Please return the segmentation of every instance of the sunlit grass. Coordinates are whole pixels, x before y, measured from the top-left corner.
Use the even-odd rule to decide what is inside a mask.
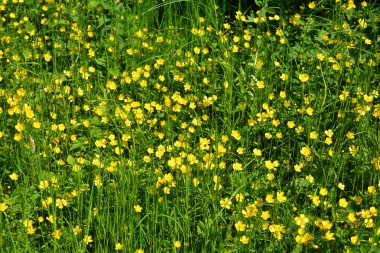
[[[283,1],[257,1],[246,11],[243,2],[234,4],[215,1],[43,1],[13,0],[0,3],[0,252],[324,252],[376,252],[380,239],[380,224],[378,216],[380,183],[379,26],[379,7],[370,1],[315,1],[302,4],[285,6]]]

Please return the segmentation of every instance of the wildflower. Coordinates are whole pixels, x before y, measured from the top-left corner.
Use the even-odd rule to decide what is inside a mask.
[[[341,69],[339,64],[338,63],[334,63],[332,66],[333,70],[338,71]]]
[[[237,202],[239,202],[243,201],[244,197],[245,196],[241,193],[239,193],[235,195],[235,198]]]
[[[310,156],[311,152],[311,148],[308,146],[304,146],[306,147],[302,147],[300,153],[306,157]]]
[[[341,183],[339,183],[338,186],[339,189],[344,190],[345,189],[345,185]]]
[[[269,231],[273,234],[276,239],[281,240],[283,235],[285,232],[285,227],[283,225],[279,224],[272,224],[270,225],[269,226]]]
[[[39,185],[39,189],[43,190],[48,188],[49,184],[50,183],[46,180],[42,180],[44,181],[40,181]]]
[[[229,198],[225,198],[220,201],[220,205],[222,208],[229,209],[231,208],[232,202],[233,201],[229,200]]]
[[[355,245],[359,244],[359,237],[357,236],[353,236],[349,238],[351,239],[350,240],[353,245]]]
[[[140,248],[141,249],[138,249],[134,252],[137,253],[144,253],[144,250]]]
[[[264,81],[260,80],[259,79],[256,83],[257,87],[260,89],[261,89],[265,88],[265,84]]]
[[[141,213],[143,209],[140,205],[136,205],[135,204],[134,209],[137,213]]]
[[[254,150],[253,148],[253,154],[255,157],[259,157],[262,156],[262,151],[259,149],[255,148]]]
[[[271,217],[269,211],[262,211],[261,216],[262,219],[267,220]]]
[[[280,191],[282,192],[277,192],[276,194],[276,198],[279,203],[283,203],[288,199],[286,198],[288,197],[284,196],[284,192]]]
[[[273,161],[268,160],[266,161],[265,162],[265,167],[269,170],[277,170],[275,169],[279,166],[279,162],[277,160],[272,162]]]
[[[180,248],[181,246],[181,242],[179,241],[175,241],[175,242],[174,244],[175,248]]]
[[[302,168],[304,167],[304,163],[301,162],[301,163],[294,165],[294,168],[296,172],[301,172]]]
[[[321,230],[330,230],[332,228],[333,224],[328,220],[323,220],[319,218],[313,223]]]
[[[328,190],[325,188],[321,188],[319,192],[320,195],[322,196],[326,196],[328,194]]]
[[[288,120],[287,125],[289,128],[294,128],[295,126],[295,125],[294,121],[289,121]]]
[[[297,243],[298,244],[305,244],[312,239],[312,236],[308,233],[304,233],[306,234],[298,235],[296,236],[295,240]]]
[[[233,163],[232,167],[233,165],[233,170],[236,171],[242,171],[243,169],[242,164],[240,163]]]
[[[56,205],[59,209],[63,209],[63,207],[68,205],[68,203],[66,199],[57,199],[56,201]]]
[[[275,178],[275,175],[272,173],[268,173],[270,174],[267,174],[267,178],[270,182],[271,181]]]
[[[368,186],[368,188],[367,189],[369,194],[375,194],[376,192],[376,187],[374,186]]]
[[[0,212],[4,212],[7,208],[8,210],[8,205],[4,202],[0,203]]]
[[[280,79],[284,81],[288,80],[289,77],[288,74],[282,73],[280,77]]]
[[[231,135],[232,137],[239,141],[241,140],[241,136],[239,131],[235,130],[232,130]]]
[[[314,205],[319,206],[321,202],[319,196],[314,195],[310,195],[312,196],[309,196],[312,201]]]
[[[245,235],[240,238],[240,242],[244,244],[248,244],[250,240],[249,237],[248,237]]]
[[[353,132],[349,131],[346,133],[346,137],[349,139],[354,139],[355,138],[355,134]]]
[[[315,8],[316,7],[316,3],[317,2],[313,1],[309,3],[308,6],[311,10]]]
[[[13,174],[9,175],[10,179],[14,181],[17,181],[18,179],[18,175],[15,173],[11,173]]]
[[[53,238],[56,239],[60,239],[62,234],[61,230],[59,229],[58,229],[53,232],[52,233]]]
[[[311,175],[307,175],[309,176],[305,176],[307,177],[305,178],[308,182],[312,184],[313,182],[314,184],[314,177]]]
[[[349,148],[349,152],[352,156],[356,156],[357,152],[358,154],[359,148],[360,147],[353,145],[351,145]]]
[[[243,222],[239,220],[236,224],[235,222],[235,229],[240,232],[244,232],[246,229],[246,227],[247,225],[243,223]]]
[[[117,251],[124,249],[123,248],[123,243],[122,245],[119,241],[117,244],[116,242],[115,249]]]
[[[49,53],[45,53],[47,54],[43,54],[45,61],[49,62],[52,58],[52,55]]]
[[[243,211],[242,209],[242,213],[245,218],[249,218],[257,215],[258,210],[255,204],[251,204],[247,206],[246,207]]]
[[[93,239],[91,235],[85,235],[83,239],[84,243],[87,245],[93,242]]]
[[[295,218],[296,224],[301,228],[305,228],[307,223],[309,222],[309,218],[308,218],[303,214],[301,214],[301,215]]]
[[[300,73],[302,74],[299,74],[299,80],[302,82],[307,82],[309,79],[309,75],[304,73]]]
[[[348,203],[346,199],[344,198],[343,198],[339,200],[339,206],[344,207],[342,208],[346,208],[348,205]]]
[[[366,23],[365,19],[359,19],[358,21],[359,25],[363,28],[366,28],[367,26],[367,21]]]
[[[81,233],[82,231],[82,230],[78,225],[74,228],[73,229],[74,235],[77,235]]]

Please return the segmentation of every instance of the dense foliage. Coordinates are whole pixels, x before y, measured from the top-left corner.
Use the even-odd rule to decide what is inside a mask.
[[[233,2],[166,0],[102,1],[2,0],[0,9],[0,252],[339,252],[375,251],[380,245],[380,222],[378,215],[380,184],[379,22],[380,8],[370,2],[349,0],[281,1],[264,0]]]

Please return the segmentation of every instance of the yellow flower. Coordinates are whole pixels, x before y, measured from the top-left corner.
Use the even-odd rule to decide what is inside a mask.
[[[276,198],[279,203],[282,203],[286,201],[288,199],[286,198],[288,197],[284,196],[284,192],[280,191],[282,192],[277,192],[276,194]]]
[[[250,237],[248,237],[244,235],[244,237],[243,235],[240,239],[240,242],[244,244],[248,244],[250,239],[248,238]]]
[[[243,223],[243,222],[239,220],[236,224],[235,222],[235,229],[238,231],[242,232],[246,230],[246,227],[247,225]]]
[[[342,208],[346,208],[348,205],[348,203],[346,199],[344,198],[343,198],[339,200],[339,206],[344,207]]]
[[[110,80],[109,80],[106,85],[107,88],[111,90],[116,90],[117,89],[117,85],[114,81]]]
[[[119,243],[118,242],[115,246],[115,250],[117,250],[118,251],[123,249],[123,244]]]
[[[8,210],[8,205],[4,202],[0,203],[0,212],[4,212],[7,208]]]
[[[325,142],[326,144],[331,145],[333,142],[332,138],[330,137],[326,137]]]
[[[265,84],[264,81],[260,80],[256,82],[257,87],[260,89],[261,89],[265,88]]]
[[[259,149],[255,148],[254,150],[253,148],[253,154],[255,157],[259,157],[262,156],[262,151]]]
[[[134,208],[134,210],[138,213],[142,212],[143,208],[139,205],[135,205]]]
[[[308,218],[303,214],[299,215],[301,216],[295,218],[296,224],[301,228],[305,228],[307,223],[309,222],[309,218]]]
[[[306,147],[302,147],[300,153],[306,157],[310,156],[311,152],[311,148],[308,146],[304,146]]]
[[[309,79],[309,75],[304,73],[300,73],[302,74],[299,74],[299,80],[302,82],[307,82]]]
[[[367,21],[366,23],[365,19],[359,19],[358,21],[359,25],[363,28],[366,28],[367,26]]]
[[[84,241],[86,245],[94,241],[93,240],[93,239],[91,235],[85,235],[83,239],[83,241]]]
[[[319,196],[315,196],[317,195],[313,196],[309,196],[312,201],[314,205],[319,206],[321,202]]]
[[[13,173],[9,176],[11,180],[16,181],[18,180],[18,175],[15,173]]]
[[[74,228],[73,229],[74,235],[77,235],[81,233],[82,231],[82,230],[78,225]]]
[[[288,76],[289,78],[288,74],[282,73],[280,77],[280,79],[284,81],[288,80]]]
[[[232,202],[233,201],[229,200],[229,198],[225,198],[220,201],[220,206],[223,208],[230,209],[231,207]]]
[[[45,53],[47,54],[43,54],[45,61],[49,62],[52,58],[51,54],[49,53]]]
[[[180,248],[181,246],[181,242],[179,241],[175,241],[175,242],[174,244],[175,248]]]
[[[231,135],[232,137],[239,141],[241,140],[241,136],[239,132],[240,131],[235,130],[232,130]]]
[[[242,171],[243,169],[242,164],[240,163],[233,163],[233,165],[232,166],[234,171]]]
[[[352,236],[350,239],[352,244],[355,245],[359,244],[359,237],[357,236]]]
[[[289,121],[288,120],[287,125],[289,128],[294,128],[295,126],[295,125],[294,121]]]
[[[237,202],[240,202],[244,200],[244,195],[241,193],[239,193],[235,195],[235,198]]]
[[[332,70],[339,71],[340,69],[340,65],[338,63],[334,63],[336,64],[333,64],[332,68],[334,69]]]
[[[308,175],[308,177],[307,175],[305,179],[310,183],[313,183],[314,181],[314,177],[312,175]]]
[[[68,203],[66,199],[57,199],[56,201],[56,205],[59,209],[63,209],[63,207],[68,205]]]
[[[52,233],[53,238],[56,239],[60,239],[62,234],[61,230],[59,229],[58,229],[53,232]]]
[[[311,133],[309,134],[311,139],[315,139],[314,140],[318,138],[318,133],[315,131],[311,131],[313,132],[309,132]]]
[[[319,192],[320,195],[322,196],[326,196],[328,194],[328,190],[325,188],[321,188]]]
[[[39,184],[39,189],[42,190],[47,189],[49,186],[49,182],[46,180],[42,180],[44,181],[40,181]]]
[[[312,3],[311,1],[308,5],[308,6],[310,9],[314,9],[316,6],[316,4],[314,0]]]
[[[262,211],[261,215],[262,219],[267,220],[270,218],[270,215],[269,211]]]
[[[368,186],[367,190],[368,188],[368,193],[371,194],[375,194],[376,193],[376,189],[375,186]]]

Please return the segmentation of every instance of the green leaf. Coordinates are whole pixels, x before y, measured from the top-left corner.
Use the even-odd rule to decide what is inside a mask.
[[[99,65],[105,67],[106,67],[106,65],[107,63],[105,58],[103,57],[95,59],[95,62]]]
[[[75,162],[75,158],[70,155],[68,155],[67,159],[67,163],[71,165],[74,165],[76,161]]]
[[[94,9],[98,6],[99,6],[100,2],[101,1],[91,0],[93,1],[89,1],[88,6],[88,10],[90,11]]]

